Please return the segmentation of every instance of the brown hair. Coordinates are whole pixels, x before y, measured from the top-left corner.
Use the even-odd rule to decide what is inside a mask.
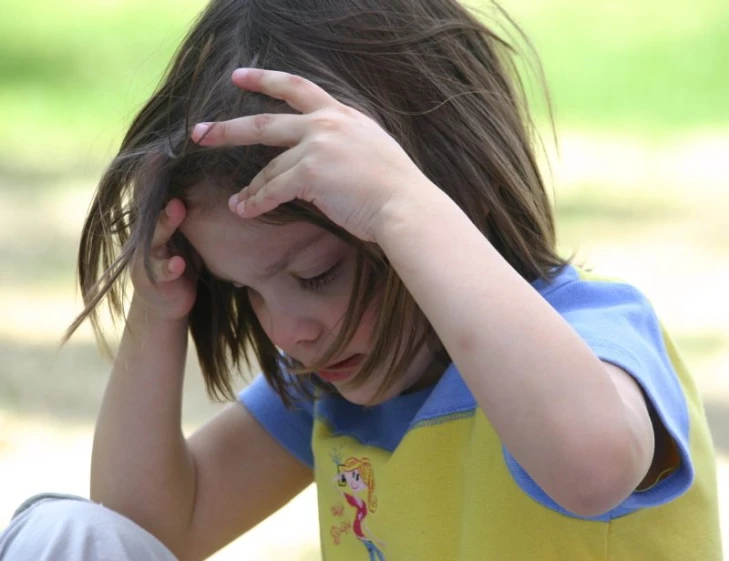
[[[264,146],[206,149],[189,142],[191,127],[198,122],[226,120],[244,115],[291,110],[281,102],[238,90],[229,79],[234,68],[255,66],[294,73],[316,82],[338,100],[371,116],[399,142],[430,180],[452,198],[516,271],[529,281],[549,278],[566,263],[556,252],[552,212],[534,154],[534,133],[515,64],[513,47],[454,0],[213,0],[200,16],[178,50],[159,87],[133,121],[116,156],[101,179],[82,233],[77,267],[86,308],[68,330],[67,338],[88,317],[100,343],[105,344],[98,317],[98,304],[107,298],[113,318],[123,317],[125,273],[136,250],[141,249],[151,278],[150,245],[159,214],[171,198],[180,198],[187,206],[220,203],[248,182],[278,151]],[[322,363],[337,355],[353,334],[367,305],[376,297],[382,307],[375,329],[373,348],[356,381],[360,382],[386,361],[391,361],[381,392],[393,382],[423,344],[434,340],[433,330],[379,249],[351,237],[311,206],[297,200],[265,216],[267,222],[309,221],[327,229],[358,248],[357,279],[344,325]],[[281,356],[265,335],[244,292],[216,279],[200,266],[197,299],[190,315],[190,329],[210,396],[232,398],[231,369],[250,362],[251,350],[272,386],[290,405],[293,387],[309,387],[306,378],[286,376],[284,371],[303,366]],[[170,244],[191,263],[193,250],[178,231]]]

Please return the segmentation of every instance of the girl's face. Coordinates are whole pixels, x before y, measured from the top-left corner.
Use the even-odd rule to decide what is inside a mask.
[[[211,211],[202,213],[190,210],[180,229],[198,253],[210,273],[247,291],[253,309],[263,329],[272,342],[289,356],[308,366],[322,356],[334,340],[340,329],[349,303],[357,250],[329,232],[309,223],[294,223],[280,226],[239,218],[222,204]],[[374,304],[369,307],[349,344],[326,367],[347,361],[343,374],[329,376],[322,371],[322,378],[332,383],[346,400],[360,404],[370,403],[381,384],[385,371],[376,373],[360,387],[354,388],[349,384],[362,360],[370,351],[374,321],[378,311]],[[403,377],[377,401],[382,402],[401,393],[416,383],[431,360],[427,351],[421,351]]]

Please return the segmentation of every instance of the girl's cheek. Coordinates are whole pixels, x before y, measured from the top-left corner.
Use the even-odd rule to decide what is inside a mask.
[[[353,251],[343,257],[343,263],[339,277],[336,281],[338,285],[337,292],[351,294],[354,287],[357,257],[356,253]]]
[[[264,300],[259,293],[252,289],[248,288],[248,296],[251,308],[257,319],[267,336],[270,336],[270,323]]]

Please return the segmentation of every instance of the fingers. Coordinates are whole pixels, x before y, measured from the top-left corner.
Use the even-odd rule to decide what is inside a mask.
[[[163,257],[151,255],[149,263],[150,269],[147,269],[142,259],[141,252],[136,257],[133,269],[138,271],[132,275],[141,275],[153,284],[172,282],[182,277],[187,269],[187,265],[185,259],[180,256],[167,256]]]
[[[229,199],[229,206],[230,210],[237,213],[237,207],[239,203],[255,195],[270,182],[291,169],[299,163],[304,154],[304,150],[298,146],[283,153],[269,162],[253,179],[249,185]]]
[[[176,230],[182,223],[186,215],[186,210],[183,203],[178,199],[172,199],[167,205],[161,214],[159,219],[153,236],[152,247],[153,252],[165,246],[169,241]]]
[[[215,123],[200,123],[195,126],[191,135],[193,141],[204,146],[218,146],[264,144],[269,146],[290,147],[298,143],[305,133],[306,123],[301,115],[283,114],[259,114]],[[259,69],[245,69],[238,69],[233,73],[232,80],[240,88],[264,94],[284,101],[293,109],[305,114],[329,107],[337,107],[341,104],[316,84],[302,77],[282,72]]]
[[[233,72],[232,79],[235,85],[246,90],[261,93],[286,102],[292,108],[303,113],[309,113],[327,107],[338,106],[339,102],[320,87],[305,78],[283,72],[262,69],[240,68]]]
[[[186,264],[183,258],[179,256],[173,256],[169,258],[153,258],[151,262],[155,282],[162,283],[169,282],[179,279],[184,273],[186,268]]]
[[[186,267],[186,261],[180,256],[170,256],[168,248],[169,241],[186,216],[186,210],[183,203],[177,199],[173,199],[167,205],[161,214],[154,232],[151,250],[151,263],[152,273],[156,282],[167,282],[175,280],[184,274]]]
[[[274,209],[278,206],[297,198],[302,198],[298,192],[297,171],[300,166],[296,166],[279,175],[260,189],[253,195],[241,200],[232,208],[233,197],[231,200],[231,209],[243,218],[254,218],[270,211]]]
[[[203,146],[223,146],[263,144],[268,146],[283,147],[290,147],[299,143],[305,134],[306,126],[303,116],[292,114],[258,114],[230,120],[211,123],[200,123],[195,126],[191,135],[193,141]]]

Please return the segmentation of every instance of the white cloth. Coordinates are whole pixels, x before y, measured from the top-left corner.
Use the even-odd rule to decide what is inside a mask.
[[[8,527],[0,535],[0,561],[177,561],[176,557],[154,536],[127,518],[101,505],[82,498],[66,495],[45,494],[31,497],[16,511]]]

